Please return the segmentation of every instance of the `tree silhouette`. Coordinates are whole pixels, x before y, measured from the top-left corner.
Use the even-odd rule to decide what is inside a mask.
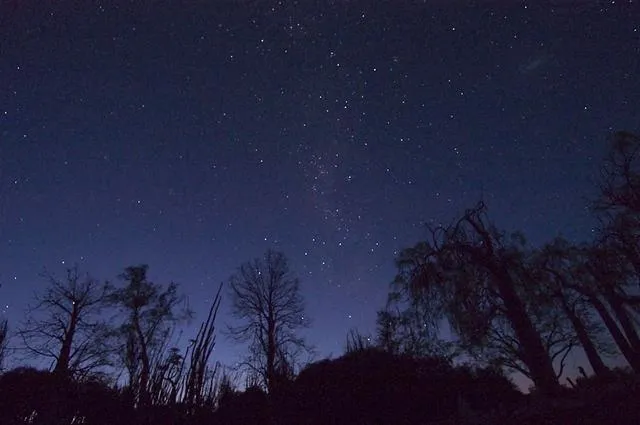
[[[0,372],[4,371],[4,361],[5,359],[8,340],[8,322],[5,318],[4,320],[0,321]]]
[[[632,280],[636,288],[640,283],[640,215],[629,212],[618,212],[614,214],[609,214],[602,220],[603,224],[598,234],[597,243],[616,254],[618,260],[625,269],[627,280],[630,284]]]
[[[432,315],[428,307],[415,298],[407,300],[403,298],[402,293],[394,290],[389,295],[385,309],[378,311],[376,320],[377,328],[376,346],[383,350],[393,354],[399,354],[422,357],[440,357],[452,360],[460,355],[460,346],[456,342],[441,340],[435,330],[439,325],[433,322]]]
[[[395,283],[411,299],[419,301],[432,316],[424,323],[431,325],[446,316],[456,332],[468,343],[475,345],[486,341],[491,332],[509,330],[507,337],[517,344],[518,355],[536,386],[543,393],[554,393],[559,386],[548,349],[527,308],[522,289],[524,275],[522,254],[517,237],[511,243],[492,226],[486,224],[485,205],[481,203],[475,208],[469,210],[451,226],[431,228],[431,239],[401,252],[397,260],[398,272]],[[494,320],[499,320],[497,327]]]
[[[87,375],[111,364],[110,357],[111,352],[109,343],[110,329],[100,316],[107,304],[111,291],[111,285],[107,282],[101,283],[87,275],[81,275],[76,267],[67,270],[65,279],[60,279],[49,273],[44,275],[48,281],[48,285],[44,292],[34,295],[35,305],[29,309],[26,321],[18,333],[30,353],[36,356],[52,359],[54,372],[63,375]]]
[[[147,275],[148,265],[128,266],[120,277],[125,282],[125,286],[116,290],[110,300],[124,313],[126,318],[120,327],[120,333],[123,343],[125,362],[129,375],[129,384],[141,406],[147,406],[151,404],[151,375],[155,364],[154,359],[160,359],[159,355],[175,323],[188,318],[191,314],[187,309],[182,307],[184,299],[178,292],[178,285],[172,282],[165,288],[148,280]]]
[[[498,314],[492,318],[489,325],[483,329],[481,334],[476,334],[469,338],[463,336],[461,346],[465,351],[482,364],[501,367],[516,371],[533,380],[533,376],[528,364],[521,343],[505,315]],[[565,370],[567,356],[577,344],[576,336],[569,327],[567,322],[558,309],[541,306],[537,308],[528,308],[533,325],[540,335],[542,344],[552,363],[557,364],[555,375],[557,380]]]
[[[535,254],[534,263],[536,270],[536,276],[542,288],[551,299],[569,320],[576,336],[587,357],[595,374],[601,376],[609,375],[609,370],[604,363],[600,353],[612,354],[612,349],[604,337],[600,323],[595,320],[593,307],[583,293],[586,291],[585,284],[576,274],[576,268],[580,257],[578,248],[571,245],[565,240],[560,237],[545,245]]]
[[[624,300],[625,273],[620,267],[619,258],[615,252],[607,249],[601,245],[594,245],[581,248],[582,260],[580,265],[579,272],[585,284],[576,288],[584,294],[597,312],[623,355],[635,371],[640,372],[640,347],[637,332],[631,316]]]
[[[609,153],[601,168],[601,172],[599,181],[600,195],[594,204],[596,211],[611,211],[622,210],[636,214],[640,214],[640,137],[629,132],[619,131],[612,135]]]
[[[601,225],[595,239],[591,244],[583,246],[580,271],[582,277],[587,283],[581,287],[604,322],[620,351],[635,371],[640,373],[640,336],[638,330],[637,314],[640,309],[640,296],[636,295],[640,281],[640,136],[624,131],[618,131],[612,135],[609,153],[602,166],[599,181],[599,195],[593,203],[593,209],[598,215]]]
[[[296,357],[308,348],[303,338],[297,335],[296,331],[307,326],[309,322],[304,315],[304,302],[300,293],[299,280],[290,270],[288,262],[283,253],[268,250],[262,258],[242,264],[229,280],[233,314],[240,324],[229,328],[229,335],[237,341],[249,343],[249,356],[244,364],[259,376],[262,384],[271,393],[283,377],[291,377]]]

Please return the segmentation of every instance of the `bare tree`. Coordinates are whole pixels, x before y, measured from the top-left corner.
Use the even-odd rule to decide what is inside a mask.
[[[416,298],[404,300],[401,293],[393,291],[389,294],[386,308],[377,312],[376,346],[385,351],[395,354],[401,354],[416,357],[438,357],[452,361],[461,354],[461,347],[457,342],[441,339],[438,333],[439,324],[433,322],[433,318],[426,305]]]
[[[599,196],[592,205],[601,222],[600,230],[595,241],[582,249],[583,259],[581,268],[583,277],[589,284],[579,288],[588,293],[589,300],[598,312],[621,352],[635,371],[640,371],[640,337],[638,315],[640,311],[640,297],[637,293],[640,281],[640,136],[624,131],[618,131],[612,135],[609,153],[602,166],[599,182]]]
[[[109,343],[110,329],[101,315],[111,293],[111,285],[107,282],[101,283],[86,274],[81,276],[76,266],[67,270],[65,279],[60,279],[49,273],[45,273],[44,277],[48,280],[48,285],[44,292],[34,294],[35,305],[29,309],[26,321],[18,332],[30,355],[52,359],[54,373],[65,375],[80,376],[94,372],[111,364]]]
[[[627,212],[619,212],[607,215],[602,221],[601,219],[602,224],[598,234],[597,243],[612,252],[616,253],[620,262],[628,268],[627,283],[634,283],[636,288],[640,285],[640,214],[636,214]]]
[[[295,359],[309,348],[305,342],[296,332],[309,325],[309,320],[305,318],[303,298],[300,293],[299,280],[290,270],[287,259],[282,253],[268,250],[263,258],[244,263],[230,279],[230,292],[233,314],[240,324],[229,328],[229,335],[237,341],[249,343],[249,356],[243,364],[260,377],[261,383],[268,391],[272,392],[282,377],[291,374]]]
[[[172,282],[165,288],[148,280],[147,275],[148,265],[127,267],[120,277],[126,282],[125,286],[116,290],[110,300],[127,316],[125,320],[120,327],[120,332],[123,342],[125,362],[129,375],[129,384],[140,405],[147,406],[152,402],[150,388],[153,369],[157,362],[161,360],[168,339],[176,322],[190,318],[191,312],[183,307],[184,297],[178,294],[178,285]],[[174,356],[169,363],[175,364]]]

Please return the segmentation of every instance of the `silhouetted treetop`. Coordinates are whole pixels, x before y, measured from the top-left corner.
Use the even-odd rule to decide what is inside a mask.
[[[283,253],[269,250],[262,257],[242,264],[229,281],[232,313],[236,319],[236,324],[228,329],[232,339],[249,344],[249,354],[243,363],[249,371],[257,375],[262,385],[270,392],[278,385],[279,381],[292,379],[300,356],[309,350],[305,340],[299,335],[298,331],[308,326],[310,322],[305,316],[304,303],[300,290],[300,282],[290,269],[288,261]]]
[[[596,209],[602,211],[620,209],[627,210],[636,214],[640,213],[640,136],[624,131],[617,131],[612,137],[609,153],[602,167],[599,184],[600,188],[600,195],[595,204]]]

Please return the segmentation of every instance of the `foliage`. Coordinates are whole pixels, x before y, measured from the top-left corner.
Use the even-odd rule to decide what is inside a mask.
[[[447,341],[439,337],[433,326],[429,326],[427,312],[423,311],[424,307],[413,300],[405,305],[405,309],[401,309],[400,295],[396,293],[391,295],[386,308],[377,312],[377,334],[376,343],[379,348],[390,353],[421,357],[442,357],[453,360],[461,354],[459,344],[453,341]]]
[[[592,241],[576,245],[559,237],[538,248],[528,247],[522,235],[501,232],[487,220],[486,207],[481,203],[448,226],[429,227],[426,240],[402,251],[397,259],[397,273],[385,308],[378,313],[376,341],[354,329],[348,332],[344,356],[308,364],[298,375],[300,354],[309,349],[297,332],[308,325],[298,282],[282,253],[267,251],[263,258],[242,264],[229,282],[233,311],[238,323],[228,331],[235,340],[249,344],[244,391],[213,356],[216,340],[215,323],[220,304],[221,284],[205,318],[185,350],[173,346],[176,324],[191,317],[176,284],[158,285],[147,280],[147,266],[128,267],[122,277],[126,285],[116,290],[70,269],[65,281],[48,274],[49,288],[36,296],[36,304],[19,334],[33,355],[54,359],[53,371],[19,368],[0,374],[0,423],[5,424],[219,424],[265,424],[296,425],[392,423],[402,425],[441,423],[474,424],[504,423],[535,424],[552,422],[571,424],[638,423],[640,409],[635,401],[640,394],[640,294],[640,174],[637,165],[640,137],[620,131],[614,135],[610,154],[602,169],[600,195],[593,205],[601,224]],[[581,347],[595,374],[590,377],[580,366],[581,378],[565,377],[572,388],[558,387],[558,380],[565,372],[565,358],[577,347]],[[106,367],[128,369],[129,383],[120,390],[110,387],[98,372]],[[102,318],[107,300],[125,314],[118,328],[119,346]],[[505,373],[516,369],[537,383],[528,396],[522,395]],[[609,368],[603,360],[621,354],[631,368]],[[6,345],[7,321],[0,322],[0,367]],[[447,323],[458,339],[444,342],[438,330]],[[121,365],[114,364],[108,356],[115,351],[122,353]],[[454,365],[463,351],[471,363]]]
[[[570,344],[565,338],[557,339],[544,334],[557,333],[558,326],[554,323],[556,316],[548,314],[544,306],[529,302],[533,289],[528,273],[523,239],[518,233],[508,238],[487,222],[485,205],[480,203],[477,207],[466,211],[461,218],[449,226],[429,228],[429,239],[401,252],[397,259],[398,274],[393,284],[394,289],[410,307],[407,311],[420,311],[422,323],[435,331],[441,320],[446,319],[468,352],[475,355],[480,352],[511,361],[510,366],[517,366],[549,393],[557,389],[557,378],[552,365],[554,350],[566,353]],[[556,349],[551,346],[558,344],[562,347]]]
[[[170,337],[175,323],[186,320],[191,316],[191,312],[183,306],[184,298],[178,292],[178,285],[172,282],[166,288],[147,280],[147,265],[127,267],[121,277],[125,285],[114,292],[111,298],[112,303],[120,309],[125,318],[119,330],[124,356],[123,360],[129,375],[129,385],[136,397],[138,402],[144,406],[152,404],[151,393],[152,375],[154,367],[163,369],[175,367],[179,360],[176,353],[172,353],[162,366],[157,362],[161,362],[164,347]]]

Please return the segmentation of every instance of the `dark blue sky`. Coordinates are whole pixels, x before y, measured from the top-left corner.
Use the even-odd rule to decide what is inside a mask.
[[[572,1],[537,2],[503,1],[217,1],[175,2],[72,2],[0,1],[0,300],[2,311],[16,327],[32,293],[46,283],[37,274],[44,268],[60,273],[73,263],[100,279],[114,279],[127,265],[147,263],[152,281],[180,283],[199,319],[203,317],[218,283],[227,279],[237,266],[271,247],[283,251],[300,277],[313,325],[308,334],[322,356],[341,353],[348,329],[374,330],[375,312],[384,305],[397,251],[421,239],[425,220],[449,221],[483,196],[493,219],[501,228],[522,230],[534,244],[560,233],[574,240],[588,240],[593,223],[585,208],[609,132],[620,129],[639,131],[640,6],[636,2]],[[231,363],[237,349],[221,338],[217,351],[222,362]]]

